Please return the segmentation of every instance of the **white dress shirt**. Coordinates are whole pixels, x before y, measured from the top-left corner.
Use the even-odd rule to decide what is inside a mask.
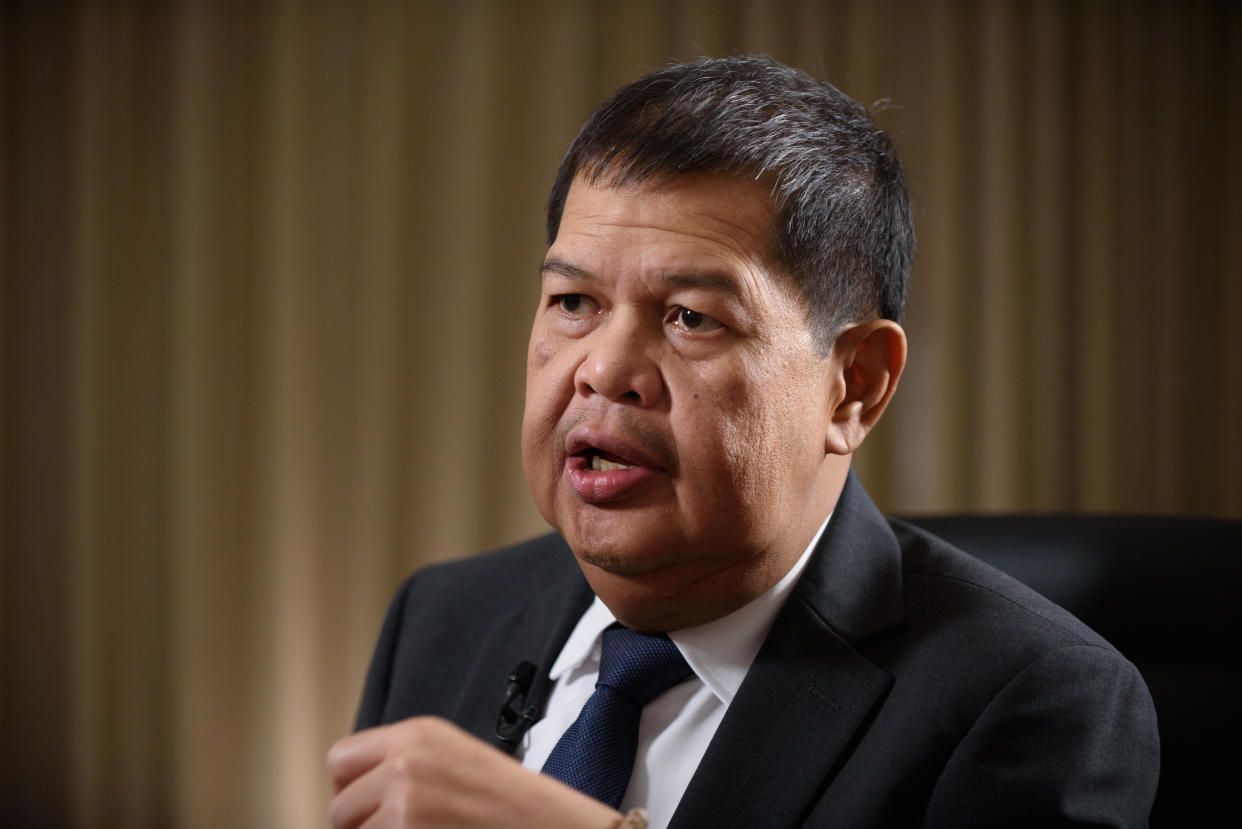
[[[782,579],[766,592],[729,615],[698,627],[668,633],[694,673],[692,677],[662,693],[642,709],[635,768],[620,808],[623,813],[633,807],[647,808],[651,829],[665,829],[741,683],[832,515],[822,524],[804,552]],[[548,674],[552,683],[544,717],[527,732],[518,751],[524,766],[539,772],[558,740],[578,716],[594,689],[598,675],[602,633],[616,618],[597,596],[575,627]]]

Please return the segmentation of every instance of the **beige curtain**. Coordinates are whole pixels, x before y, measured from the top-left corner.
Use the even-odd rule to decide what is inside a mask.
[[[880,120],[903,148],[916,198],[921,244],[909,314],[912,360],[895,404],[856,462],[866,483],[888,510],[1073,509],[1242,514],[1242,172],[1242,5],[1230,2],[724,2],[517,0],[430,2],[29,2],[0,8],[0,545],[0,785],[4,825],[103,827],[296,827],[324,825],[323,750],[348,728],[383,608],[402,575],[416,566],[539,533],[517,452],[526,329],[535,303],[544,195],[559,157],[590,108],[618,85],[672,58],[758,50],[806,68],[866,102],[890,101]]]

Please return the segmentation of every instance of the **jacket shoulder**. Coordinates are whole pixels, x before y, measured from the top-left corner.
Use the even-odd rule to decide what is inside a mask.
[[[1058,825],[1080,821],[1115,826],[1145,826],[1159,770],[1159,740],[1151,698],[1137,669],[1106,640],[1066,610],[1011,577],[920,528],[892,518],[888,523],[901,551],[902,623],[859,645],[861,653],[892,677],[892,685],[832,789],[831,813],[865,815],[858,825],[962,825],[965,814],[977,825]],[[875,777],[881,767],[890,775]]]
[[[1071,613],[1012,577],[923,529],[898,519],[889,518],[889,524],[901,547],[907,612],[928,612],[947,619],[971,620],[979,628],[993,627],[1004,632],[1004,640],[1010,649],[1019,641],[1029,642],[1032,646],[1049,647],[1085,645],[1113,651],[1112,645]]]
[[[391,602],[369,667],[356,727],[363,728],[419,714],[444,716],[484,738],[490,733],[489,717],[495,719],[494,700],[487,688],[501,680],[521,658],[537,662],[563,638],[562,630],[579,615],[591,596],[572,553],[559,535],[552,534],[459,560],[438,563],[420,569],[406,579]]]

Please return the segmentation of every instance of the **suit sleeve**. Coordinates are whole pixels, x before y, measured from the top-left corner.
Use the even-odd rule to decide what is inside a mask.
[[[388,609],[367,673],[354,730],[361,730],[382,724],[392,682],[393,665],[397,642],[405,611],[406,598],[409,594],[413,576],[398,590]]]
[[[1155,712],[1149,693],[1136,668],[1114,651],[1091,645],[1074,645],[1049,651],[1022,670],[991,701],[954,752],[938,781],[926,813],[926,827],[1005,826],[1061,826],[1146,827],[1155,792],[1159,770],[1159,744]]]

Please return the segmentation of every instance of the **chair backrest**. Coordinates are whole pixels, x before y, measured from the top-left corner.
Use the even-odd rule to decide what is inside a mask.
[[[1238,613],[1242,583],[1242,520],[1163,516],[1068,514],[978,514],[905,518],[1017,578],[1080,618],[1112,643],[1140,669],[1151,691],[1160,725],[1162,748],[1161,780],[1152,816],[1152,826],[1214,825],[1215,816],[1232,812],[1234,786],[1242,782],[1242,721],[1238,697],[1242,689],[1242,614]]]

